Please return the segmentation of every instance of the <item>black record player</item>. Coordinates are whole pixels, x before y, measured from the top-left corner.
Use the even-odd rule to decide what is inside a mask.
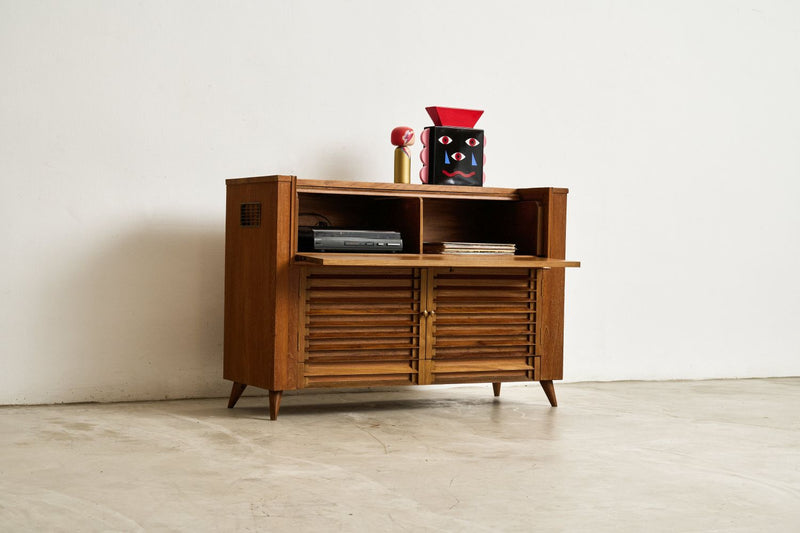
[[[394,231],[360,230],[339,228],[300,226],[298,230],[299,248],[301,252],[327,252],[376,253],[395,253],[404,251],[401,233]]]

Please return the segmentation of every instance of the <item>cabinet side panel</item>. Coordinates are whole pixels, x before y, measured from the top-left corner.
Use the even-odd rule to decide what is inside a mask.
[[[541,305],[542,326],[541,330],[540,349],[541,361],[540,380],[558,380],[563,379],[563,334],[564,298],[564,268],[545,270],[542,275],[542,289],[543,297]]]
[[[226,217],[224,354],[223,377],[233,381],[263,388],[270,388],[273,377],[275,330],[272,326],[275,321],[275,289],[276,221],[277,183],[256,183],[252,184],[229,184],[227,188]],[[251,220],[245,220],[244,212],[252,207],[254,212],[257,206],[259,216]]]
[[[292,319],[292,312],[297,306],[291,304],[290,300],[297,297],[296,287],[291,280],[292,269],[290,264],[292,239],[293,205],[293,185],[289,182],[276,183],[274,217],[271,222],[274,228],[269,248],[270,255],[267,264],[271,287],[270,297],[274,303],[271,310],[272,314],[268,325],[271,331],[269,336],[272,340],[271,351],[274,356],[272,362],[272,375],[269,388],[273,390],[287,390],[297,388],[294,384],[296,371],[296,353],[290,340],[296,338],[296,325]]]
[[[554,268],[542,272],[541,336],[538,355],[541,355],[540,380],[563,380],[563,335],[565,268]],[[565,259],[566,215],[567,192],[562,189],[551,189],[548,193],[546,215],[547,248],[546,252],[548,258]]]

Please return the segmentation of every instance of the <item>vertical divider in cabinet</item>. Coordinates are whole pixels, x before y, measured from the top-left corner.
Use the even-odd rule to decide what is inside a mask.
[[[424,226],[425,214],[425,201],[423,197],[418,198],[420,204],[418,222],[418,230],[420,244],[418,253],[421,254],[424,252],[424,242],[425,230]]]
[[[417,224],[417,228],[416,232],[418,243],[417,249],[415,253],[420,254],[423,252],[424,246],[423,238],[424,234],[423,222],[424,208],[424,202],[422,197],[416,198],[418,205],[418,214],[416,218]]]
[[[374,199],[367,214],[367,220],[374,221],[379,226],[371,226],[370,229],[383,230],[394,230],[401,232],[403,243],[403,253],[417,254],[421,248],[420,229],[421,206],[419,197],[401,197],[381,196]]]
[[[393,223],[399,230],[403,238],[403,253],[418,254],[422,252],[422,198],[418,197],[401,197],[396,199],[393,203],[395,208],[392,214],[393,219]]]
[[[540,200],[519,200],[514,202],[514,206],[506,220],[509,227],[509,240],[517,244],[517,254],[523,255],[546,256],[546,251],[543,232],[544,228],[544,209]]]

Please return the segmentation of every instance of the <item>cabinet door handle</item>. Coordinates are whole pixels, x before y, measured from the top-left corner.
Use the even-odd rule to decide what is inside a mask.
[[[423,310],[421,314],[423,314],[421,315],[426,318],[430,315],[429,314],[428,310]]]
[[[435,316],[435,310],[430,310],[429,313],[431,317]]]

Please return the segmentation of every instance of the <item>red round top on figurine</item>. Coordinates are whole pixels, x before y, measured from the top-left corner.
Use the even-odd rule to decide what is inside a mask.
[[[413,129],[406,127],[397,127],[392,130],[391,135],[391,144],[398,147],[408,146],[413,144],[415,139]]]

